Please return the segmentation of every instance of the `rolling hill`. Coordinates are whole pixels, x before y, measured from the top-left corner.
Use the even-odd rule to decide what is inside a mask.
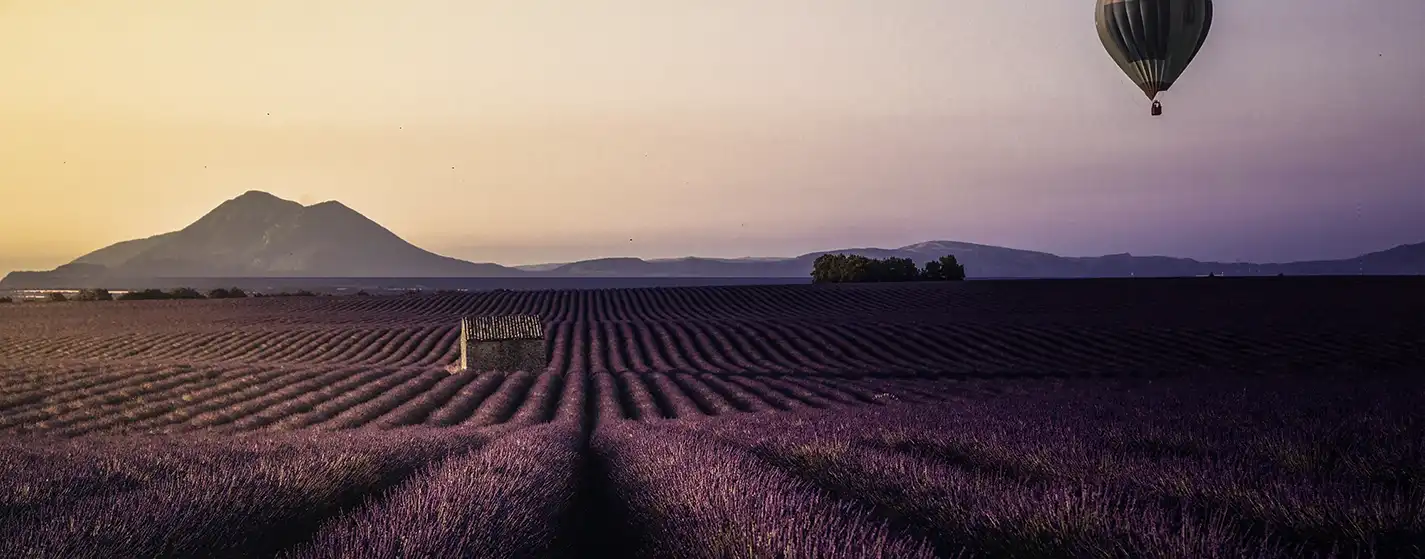
[[[1206,262],[1191,259],[1160,256],[1137,256],[1126,253],[1092,257],[1067,257],[1041,252],[953,241],[929,241],[892,249],[867,247],[813,252],[794,257],[777,259],[716,259],[691,257],[675,259],[647,260],[632,258],[605,258],[557,265],[549,264],[521,268],[543,275],[595,277],[808,277],[816,257],[830,253],[850,253],[875,258],[902,257],[920,263],[952,254],[966,265],[969,277],[992,278],[1072,278],[1095,277],[1175,277],[1214,274],[1231,275],[1378,275],[1425,274],[1425,243],[1409,244],[1348,259],[1267,264]]]
[[[472,263],[423,250],[340,202],[330,201],[307,206],[258,191],[250,191],[223,203],[182,230],[109,245],[48,272],[11,272],[0,283],[3,288],[95,287],[147,278],[513,278],[526,277],[601,278],[807,278],[817,257],[829,253],[851,253],[875,258],[902,257],[920,263],[952,254],[965,264],[970,278],[1005,278],[1166,277],[1206,275],[1378,275],[1425,274],[1425,243],[1408,244],[1348,259],[1267,264],[1206,262],[1183,258],[1118,254],[1089,257],[1065,257],[1049,253],[946,240],[928,241],[892,249],[869,247],[819,251],[786,258],[700,258],[644,259],[629,257],[601,258],[568,263],[507,267],[491,263]]]
[[[364,277],[387,276],[429,277],[499,276],[522,273],[496,264],[478,264],[438,255],[412,245],[385,228],[339,202],[332,201],[306,206],[259,191],[250,191],[225,202],[182,230],[112,245],[89,253],[51,272],[10,274],[3,283],[28,283],[45,278],[226,277]]]

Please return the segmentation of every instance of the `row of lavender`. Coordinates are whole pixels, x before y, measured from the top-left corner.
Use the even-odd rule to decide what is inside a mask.
[[[1013,380],[923,380],[887,378],[836,379],[820,377],[610,373],[448,372],[444,369],[291,366],[92,364],[54,367],[0,367],[0,433],[75,436],[93,434],[173,434],[199,431],[227,433],[305,429],[397,428],[411,426],[442,427],[477,427],[508,423],[522,425],[552,421],[554,409],[571,397],[568,387],[589,378],[609,405],[600,408],[604,420],[694,419],[735,413],[784,411],[881,404],[895,399],[936,400],[943,391],[972,392],[1006,384]]]
[[[514,556],[499,550],[528,550],[550,545],[552,535],[568,522],[558,517],[574,488],[580,452],[578,431],[560,423],[514,431],[459,429],[396,434],[355,433],[251,438],[228,441],[181,439],[78,440],[45,450],[32,445],[0,445],[5,473],[0,480],[0,557],[126,557],[273,556],[281,553],[315,557],[398,556]]]
[[[39,339],[0,344],[0,358],[15,362],[143,360],[147,361],[335,364],[356,363],[377,366],[427,366],[452,362],[457,353],[458,327],[448,325],[384,329],[328,327],[297,329],[259,329],[165,332],[143,331],[80,331],[55,334]]]
[[[1323,380],[1309,377],[1155,382],[1110,392],[1099,383],[1073,382],[1026,397],[964,401],[952,406],[906,406],[823,415],[784,414],[765,421],[728,420],[623,428],[648,430],[643,441],[694,441],[795,476],[840,499],[860,504],[905,533],[921,536],[943,556],[970,550],[995,557],[1425,557],[1425,381],[1412,377]]]
[[[586,434],[596,417],[614,418],[619,405],[608,380],[571,378],[549,424],[527,427],[272,435],[221,440],[209,437],[84,438],[38,445],[39,439],[13,439],[0,446],[0,526],[0,556],[180,556],[401,557],[424,556],[648,556],[666,550],[709,557],[760,556],[776,551],[825,550],[840,556],[861,556],[862,543],[885,549],[892,556],[926,556],[928,548],[904,536],[896,536],[789,476],[746,470],[747,462],[698,447],[682,459],[723,463],[712,479],[742,498],[666,519],[627,516],[650,505],[645,498],[674,499],[652,507],[676,512],[692,494],[684,487],[672,493],[647,494],[645,475],[680,475],[677,470],[650,471],[638,462],[623,462],[621,452],[641,460],[648,449],[631,447],[602,434],[592,447]],[[790,513],[805,514],[808,502],[826,521],[811,532],[799,531]],[[739,507],[760,495],[782,502],[778,507],[752,510],[748,523]],[[702,531],[667,533],[673,540],[646,545],[630,534],[649,534],[659,541],[670,526],[665,521]],[[820,541],[847,527],[858,531],[856,538]],[[755,541],[738,534],[730,522],[747,526]],[[775,534],[762,531],[769,521],[779,526]],[[893,543],[874,542],[878,534]]]
[[[508,422],[534,423],[548,420],[542,407],[559,397],[550,390],[557,387],[559,375],[547,374],[537,380],[529,373],[446,374],[443,370],[339,368],[119,368],[72,379],[59,378],[53,386],[0,396],[0,428],[15,433],[38,433],[69,436],[97,433],[180,433],[196,431],[233,432],[310,428],[335,429],[375,426],[390,428],[412,425],[473,427]]]
[[[953,307],[969,310],[996,303],[971,291],[907,285],[894,289],[771,285],[735,287],[700,287],[559,291],[508,291],[428,294],[415,296],[283,298],[212,301],[148,301],[95,304],[15,305],[0,307],[0,314],[11,322],[24,321],[53,324],[58,330],[106,325],[104,318],[119,316],[157,326],[170,322],[185,325],[212,324],[228,327],[286,327],[310,325],[346,325],[415,326],[447,323],[467,315],[535,314],[551,321],[585,321],[783,318],[834,319],[850,315],[927,314]],[[0,324],[0,334],[6,333],[8,324]]]
[[[519,424],[435,429],[416,427],[393,431],[376,429],[228,434],[206,432],[180,435],[53,439],[20,436],[0,443],[0,557],[154,556],[296,556],[309,557],[510,556],[567,545],[569,504],[579,472],[583,434],[587,429],[583,380],[560,387],[566,394],[550,412],[554,421],[536,426]]]
[[[1069,319],[1081,323],[1155,325],[1190,328],[1235,323],[1239,328],[1289,326],[1349,331],[1419,316],[1425,306],[1415,295],[1425,284],[1421,278],[1268,278],[1233,280],[1091,280],[872,285],[786,285],[444,293],[391,297],[329,297],[191,301],[150,301],[0,306],[0,334],[53,336],[69,330],[140,326],[145,330],[184,331],[207,325],[239,330],[325,325],[388,327],[442,326],[469,315],[536,314],[548,321],[647,321],[799,319],[818,321],[858,322],[893,317],[935,322],[999,322],[1026,319],[1033,323]]]
[[[553,371],[564,372],[708,372],[738,374],[884,374],[930,376],[1037,372],[1094,373],[1154,370],[1181,372],[1205,368],[1245,370],[1344,367],[1399,369],[1425,365],[1425,338],[1403,329],[1394,336],[1361,332],[1315,335],[1289,328],[1251,336],[1224,330],[1105,328],[1063,325],[865,323],[844,324],[783,320],[701,321],[550,322],[546,351]],[[285,330],[162,332],[83,332],[24,342],[0,340],[0,361],[29,364],[131,361],[190,364],[209,363],[333,365],[365,365],[375,367],[435,367],[455,362],[459,327],[454,322],[446,326],[351,330],[339,326]]]
[[[618,415],[607,382],[578,378],[566,383],[552,422],[534,426],[251,435],[222,440],[200,437],[77,439],[47,445],[14,438],[0,445],[0,556],[96,556],[269,555],[332,557],[492,556],[784,557],[1067,557],[1410,557],[1425,551],[1425,404],[1418,379],[1374,379],[1360,383],[1299,379],[1193,383],[1084,381],[1022,383],[1004,398],[959,399],[954,405],[904,404],[681,422],[592,421]]]

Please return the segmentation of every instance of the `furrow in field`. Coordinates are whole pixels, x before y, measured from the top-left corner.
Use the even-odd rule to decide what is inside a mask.
[[[470,418],[482,406],[483,402],[496,392],[505,381],[507,373],[496,371],[476,373],[476,378],[458,391],[446,402],[430,414],[424,425],[436,427],[458,425]]]

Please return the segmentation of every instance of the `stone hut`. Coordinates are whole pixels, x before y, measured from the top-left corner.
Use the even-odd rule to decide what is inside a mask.
[[[542,371],[547,366],[543,324],[538,316],[529,315],[467,317],[461,320],[460,370]]]

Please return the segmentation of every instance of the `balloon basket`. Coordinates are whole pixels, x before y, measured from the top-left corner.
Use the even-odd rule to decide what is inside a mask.
[[[1151,109],[1151,116],[1162,116],[1162,107],[1160,102],[1155,100],[1152,104]]]

